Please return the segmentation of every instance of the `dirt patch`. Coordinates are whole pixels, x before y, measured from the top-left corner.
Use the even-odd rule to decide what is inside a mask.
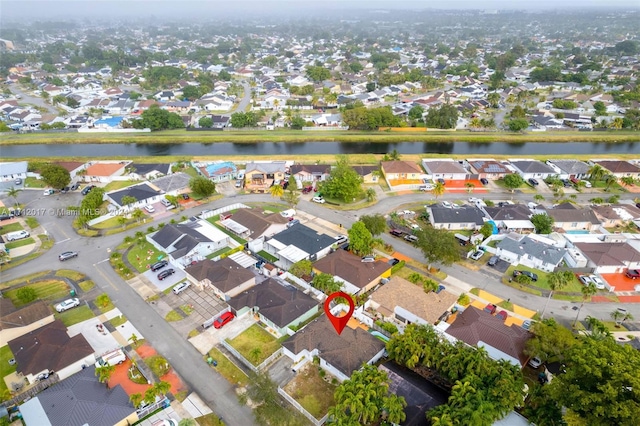
[[[170,383],[171,387],[170,392],[175,395],[179,392],[187,390],[187,387],[175,371],[172,369],[171,371],[160,378],[160,380]]]
[[[312,363],[308,363],[304,368],[297,373],[295,378],[285,386],[284,390],[304,407],[310,413],[315,417],[319,419],[325,415],[330,407],[335,404],[334,393],[338,385],[337,379],[335,379]]]
[[[618,296],[618,300],[619,299],[621,303],[640,303],[640,295],[634,295],[632,296]]]
[[[117,365],[114,372],[111,376],[109,380],[109,387],[113,387],[117,385],[121,385],[125,392],[129,395],[136,393],[144,394],[146,390],[151,386],[147,384],[137,384],[130,380],[127,373],[132,364],[131,360],[127,359],[126,361],[121,364]]]
[[[137,348],[136,351],[140,356],[140,357],[144,359],[157,354],[157,352],[154,348],[147,344],[144,344]]]

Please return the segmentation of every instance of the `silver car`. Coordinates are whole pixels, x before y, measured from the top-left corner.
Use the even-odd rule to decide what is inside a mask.
[[[187,289],[190,285],[190,282],[186,281],[179,284],[174,287],[173,288],[172,290],[174,294],[178,294],[182,292]]]
[[[73,308],[79,306],[80,303],[78,298],[71,298],[73,299],[68,299],[63,302],[62,302],[55,307],[56,311],[60,313]]]

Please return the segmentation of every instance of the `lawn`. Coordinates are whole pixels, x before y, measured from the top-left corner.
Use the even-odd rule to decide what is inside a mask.
[[[263,329],[258,324],[254,324],[238,336],[231,340],[227,340],[238,352],[255,365],[259,365],[272,354],[281,347],[276,338]]]
[[[32,217],[28,217],[24,219],[28,227],[32,229],[32,230],[38,227],[39,225],[39,223],[36,218]]]
[[[225,426],[225,423],[218,418],[215,414],[211,413],[194,419],[196,420],[196,421],[198,425],[203,426]]]
[[[212,348],[209,352],[209,356],[217,362],[217,366],[210,366],[222,375],[229,382],[234,385],[243,386],[247,386],[249,382],[248,376],[221,352],[217,348]]]
[[[147,266],[154,263],[163,258],[166,257],[166,254],[157,250],[152,244],[145,240],[142,244],[137,243],[130,249],[127,255],[128,260],[139,273],[145,272],[148,268]]]
[[[531,285],[543,289],[550,290],[549,284],[547,280],[548,274],[537,269],[532,268],[522,265],[518,265],[517,267],[511,266],[507,269],[506,274],[507,279],[512,277],[513,271],[514,269],[523,270],[529,271],[535,273],[538,277],[537,282],[532,282]],[[574,274],[572,281],[566,286],[558,291],[565,292],[572,292],[581,293],[582,286],[576,276]]]
[[[181,315],[176,312],[175,310],[171,310],[166,314],[165,319],[168,322],[172,322],[179,321],[183,319]]]
[[[7,224],[8,225],[3,225],[0,234],[4,235],[8,233],[13,232],[19,231],[24,229],[20,223],[16,222],[15,223]]]
[[[229,231],[227,229],[220,225],[211,221],[210,219],[206,219],[209,221],[215,226],[223,232],[228,235],[232,238],[237,242],[244,245],[248,242]]]
[[[55,275],[59,277],[65,277],[75,281],[79,281],[83,279],[85,275],[79,272],[71,270],[66,270],[62,269],[64,270],[58,270]]]
[[[127,318],[123,315],[121,315],[113,318],[109,321],[113,327],[117,327],[127,322]]]
[[[93,228],[98,229],[108,229],[112,228],[122,230],[123,226],[119,221],[122,216],[116,216],[111,218],[97,224],[93,225]],[[140,225],[144,224],[144,216],[139,222],[135,219],[130,218],[126,218],[125,228],[132,224],[136,225]]]
[[[86,292],[89,291],[95,287],[95,283],[91,280],[86,280],[84,281],[83,281],[78,284],[81,289]]]
[[[214,259],[214,258],[232,250],[230,247],[224,247],[206,256],[207,259]]]
[[[30,188],[44,188],[47,186],[45,182],[41,180],[34,177],[27,177],[25,180],[25,187]]]
[[[142,183],[139,181],[112,181],[104,187],[105,193],[108,192],[128,187],[137,183]]]
[[[311,414],[317,419],[321,418],[328,412],[329,408],[335,404],[334,393],[338,385],[337,380],[335,384],[330,383],[332,377],[315,365],[308,363],[302,370],[298,372],[294,379],[285,386],[284,390],[307,410]],[[325,380],[328,375],[329,381]],[[320,375],[325,375],[325,378]]]
[[[8,243],[5,244],[5,248],[8,249],[12,249],[25,246],[32,244],[35,244],[35,240],[31,237],[30,237],[18,240]]]
[[[180,169],[180,171],[185,173],[192,177],[196,177],[201,176],[193,167],[190,166],[183,169]]]
[[[4,377],[16,371],[16,365],[10,365],[8,361],[14,357],[8,345],[4,345],[6,346],[0,347],[0,395],[4,393],[5,390],[8,390],[4,380],[3,381]]]
[[[59,280],[52,279],[36,282],[27,286],[35,290],[37,296],[36,300],[39,299],[52,300],[61,298],[69,295],[69,286],[64,282]],[[19,289],[12,289],[4,293],[4,297],[11,299],[15,306],[19,307],[25,304],[19,299],[17,294]]]
[[[28,282],[41,277],[47,275],[53,271],[48,270],[39,272],[38,272],[23,276],[13,280],[4,282],[0,284],[0,289],[8,288],[9,287],[26,282]]]
[[[273,263],[274,263],[279,260],[277,258],[271,254],[263,250],[259,252],[257,254],[261,256],[267,260]]]
[[[81,305],[77,307],[64,312],[54,314],[55,318],[61,320],[65,326],[69,327],[70,326],[94,317],[95,316],[91,309],[85,305]]]

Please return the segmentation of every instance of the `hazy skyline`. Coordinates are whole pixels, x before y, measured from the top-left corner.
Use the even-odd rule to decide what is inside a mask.
[[[526,0],[450,0],[446,2],[436,2],[409,0],[388,1],[376,0],[324,0],[320,2],[316,0],[236,0],[232,2],[219,0],[190,0],[186,1],[168,0],[131,0],[127,1],[89,0],[76,1],[62,0],[33,1],[29,0],[0,0],[0,19],[7,22],[19,19],[53,19],[58,20],[66,18],[98,17],[149,16],[182,18],[191,16],[201,18],[221,16],[236,16],[241,17],[246,13],[276,15],[280,12],[303,13],[307,10],[331,13],[352,10],[401,9],[502,9],[506,10],[521,9],[539,10],[544,9],[566,9],[573,8],[580,10],[595,8],[617,8],[640,9],[640,0],[567,0],[560,3],[555,0],[538,0],[534,2]]]

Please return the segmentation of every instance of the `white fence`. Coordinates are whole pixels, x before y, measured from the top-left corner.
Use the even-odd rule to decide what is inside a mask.
[[[281,277],[284,281],[288,279],[292,281],[302,288],[307,292],[311,293],[315,298],[322,302],[326,299],[326,295],[322,292],[320,290],[316,289],[303,280],[293,275],[286,271]]]
[[[283,390],[282,388],[278,387],[277,391],[284,399],[292,405],[308,419],[313,425],[319,426],[324,424],[328,418],[328,414],[327,414],[318,420],[305,409],[294,399]]]
[[[253,371],[257,373],[265,368],[281,355],[283,351],[282,346],[275,352],[266,359],[260,364],[256,366],[248,360],[242,355],[225,340],[221,340],[221,344],[240,361],[249,368]]]
[[[225,212],[242,208],[251,208],[241,203],[237,203],[235,204],[230,205],[214,210],[205,211],[200,215],[202,219],[207,219]]]

